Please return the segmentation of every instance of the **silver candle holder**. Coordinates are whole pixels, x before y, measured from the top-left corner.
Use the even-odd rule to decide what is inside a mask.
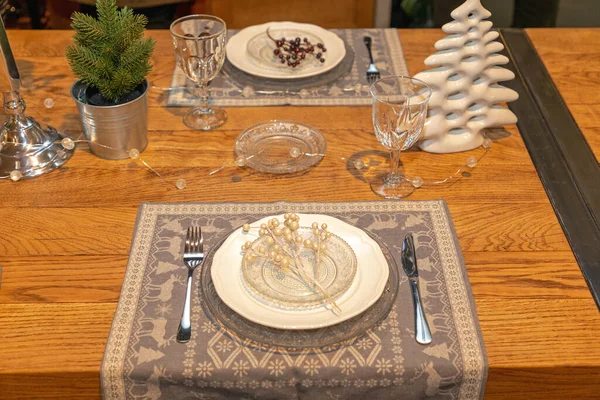
[[[21,81],[18,69],[11,49],[3,22],[0,17],[0,48],[1,52],[0,67],[0,90],[4,96],[3,106],[8,118],[0,128],[0,178],[9,178],[15,181],[26,178],[34,177],[52,171],[67,162],[74,152],[74,146],[63,146],[62,141],[67,137],[51,127],[43,128],[35,119],[24,114],[26,108],[24,100],[20,96]]]

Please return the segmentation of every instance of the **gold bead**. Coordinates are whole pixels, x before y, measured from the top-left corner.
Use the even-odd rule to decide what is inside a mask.
[[[266,237],[265,241],[267,245],[272,245],[274,243],[274,239],[272,237],[268,236],[269,237]]]
[[[307,247],[311,247],[313,243],[312,240],[308,239],[304,240],[304,246]]]
[[[299,244],[303,242],[303,238],[300,236],[296,236],[295,241]]]
[[[313,250],[317,251],[319,248],[319,247],[318,243],[314,242],[313,241],[312,246]]]
[[[270,259],[274,259],[276,255],[274,251],[270,251],[268,254],[268,256]]]
[[[261,246],[258,250],[259,253],[261,254],[265,254],[266,252],[265,248]]]
[[[314,229],[313,232],[314,235],[317,236],[318,236],[320,232],[319,229]]]
[[[278,227],[273,230],[273,234],[276,236],[280,236],[282,235],[282,231],[281,228]]]
[[[245,247],[248,249],[252,248],[252,242],[248,241],[245,243]]]
[[[278,227],[280,225],[280,221],[276,219],[273,220],[273,225],[274,227]]]
[[[327,230],[327,226],[328,227],[326,223],[323,223],[321,226],[322,230]]]
[[[250,230],[250,225],[246,223],[247,224],[243,224],[242,228],[244,232],[249,232]]]
[[[286,242],[291,242],[293,239],[292,235],[290,234],[286,234],[285,237]]]
[[[274,257],[274,260],[277,262],[281,262],[282,260],[282,256],[278,254],[277,253]]]
[[[283,258],[281,261],[280,265],[285,268],[286,268],[290,265],[288,264],[290,263],[288,258]]]
[[[313,222],[312,225],[311,224],[313,230],[316,229],[318,229],[318,224],[317,222]]]
[[[291,235],[291,230],[287,227],[283,229],[283,234],[287,236],[287,235]]]
[[[260,237],[262,237],[266,235],[266,230],[264,229],[260,229],[259,232],[258,231]]]
[[[321,250],[323,250],[323,251],[327,249],[327,245],[323,243],[323,244],[320,245]]]
[[[265,230],[267,229],[267,225],[264,223],[260,225],[261,230],[262,229],[266,229]]]

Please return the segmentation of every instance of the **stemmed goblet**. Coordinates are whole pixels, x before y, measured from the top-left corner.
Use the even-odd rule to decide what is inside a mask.
[[[390,170],[376,175],[370,182],[371,188],[376,194],[385,198],[396,199],[408,196],[413,192],[414,188],[410,181],[406,179],[400,171],[400,152],[409,148],[419,139],[427,116],[427,107],[431,92],[430,88],[423,82],[413,78],[402,76],[392,76],[380,79],[371,85],[370,90],[373,99],[372,114],[375,133],[378,140],[390,153]]]
[[[209,101],[210,94],[207,87],[208,83],[217,76],[225,60],[225,45],[227,38],[225,21],[217,17],[208,15],[190,15],[176,20],[171,24],[170,29],[174,45],[176,62],[190,80],[197,84],[196,90],[201,102],[199,106],[192,109],[184,116],[184,123],[190,128],[200,130],[210,130],[223,124],[227,119],[226,113],[223,109],[210,106]]]

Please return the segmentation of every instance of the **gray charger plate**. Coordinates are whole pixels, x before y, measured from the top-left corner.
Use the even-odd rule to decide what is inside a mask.
[[[340,63],[334,68],[324,73],[311,77],[296,79],[272,79],[257,77],[240,70],[234,66],[226,59],[222,71],[229,80],[241,87],[250,86],[257,90],[285,91],[307,89],[318,87],[327,86],[333,83],[350,71],[354,62],[354,52],[352,47],[343,39],[346,50],[346,54]]]
[[[352,342],[363,335],[386,317],[391,309],[397,296],[399,285],[399,274],[398,267],[390,251],[382,242],[369,232],[365,231],[380,247],[388,263],[389,269],[389,276],[382,295],[372,306],[362,313],[350,319],[335,325],[323,328],[302,330],[289,330],[272,328],[255,323],[241,316],[226,305],[220,298],[217,293],[211,278],[211,271],[214,254],[218,250],[229,235],[225,235],[209,252],[202,266],[199,282],[199,293],[202,306],[207,316],[233,336],[238,338],[246,345],[261,348],[265,346],[280,348],[288,352],[298,352],[308,348],[319,348],[327,350],[331,350]]]

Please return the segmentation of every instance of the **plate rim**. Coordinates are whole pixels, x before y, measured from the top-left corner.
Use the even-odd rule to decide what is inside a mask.
[[[257,324],[277,329],[292,330],[306,330],[317,329],[335,325],[350,319],[364,312],[377,302],[383,293],[389,277],[389,265],[380,245],[361,229],[337,218],[326,214],[313,214],[301,213],[297,214],[307,217],[316,216],[329,218],[346,225],[352,230],[357,231],[361,241],[369,243],[375,252],[376,256],[384,262],[380,263],[386,267],[380,270],[381,279],[375,282],[375,290],[369,292],[376,295],[369,296],[367,301],[361,301],[361,306],[349,313],[330,319],[326,322],[307,324],[289,323],[285,324],[273,323],[267,320],[249,315],[236,303],[236,299],[229,298],[224,288],[227,284],[217,274],[218,268],[214,268],[218,260],[219,252],[223,252],[224,245],[235,235],[241,232],[241,227],[232,231],[224,241],[213,257],[211,268],[211,278],[217,294],[226,305],[241,316]],[[253,304],[281,315],[291,315],[289,311],[277,309],[261,303],[245,291],[242,295],[238,294],[239,299],[249,300]],[[333,315],[330,310],[318,309],[301,311],[301,314],[310,316],[319,313]],[[369,267],[361,263],[357,255],[358,263],[356,277],[360,276],[362,270]],[[258,219],[255,223],[283,215],[275,214]],[[353,296],[353,283],[342,298]],[[241,279],[241,272],[236,270],[235,277],[236,281]],[[235,284],[242,286],[242,281]],[[359,289],[354,287],[354,292]],[[359,282],[355,284],[359,287]]]
[[[293,22],[291,21],[274,21],[250,26],[242,29],[229,38],[225,47],[226,53],[226,57],[232,65],[242,71],[257,77],[272,79],[291,80],[311,77],[319,75],[328,71],[334,68],[344,59],[346,52],[344,41],[336,34],[315,24]],[[341,50],[338,59],[323,68],[311,73],[303,73],[296,75],[274,75],[271,73],[262,73],[259,68],[248,70],[247,65],[243,63],[243,58],[246,54],[245,50],[243,55],[239,55],[240,52],[233,51],[233,46],[241,45],[244,49],[250,39],[243,35],[255,37],[251,35],[256,30],[265,29],[271,25],[288,25],[297,26],[299,29],[303,27],[307,30],[319,31],[324,41],[331,40],[331,44],[337,44]]]

